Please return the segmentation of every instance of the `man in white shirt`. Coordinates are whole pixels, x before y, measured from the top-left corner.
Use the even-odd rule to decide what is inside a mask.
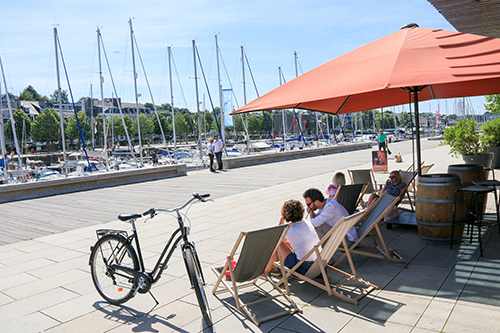
[[[218,165],[218,170],[223,170],[222,155],[222,151],[225,145],[219,138],[217,134],[215,136],[214,134],[214,139],[213,148]]]
[[[213,166],[214,160],[214,155],[213,144],[214,140],[212,139],[210,139],[209,143],[207,146],[208,154],[210,161],[210,170],[211,172],[215,172],[215,170]]]
[[[318,189],[314,188],[310,188],[304,192],[303,196],[307,206],[307,210],[311,217],[310,221],[316,229],[320,240],[341,218],[349,215],[345,208],[334,199],[330,198],[325,199],[322,192]],[[358,236],[354,226],[347,232],[347,237],[350,241],[354,242],[358,240]]]

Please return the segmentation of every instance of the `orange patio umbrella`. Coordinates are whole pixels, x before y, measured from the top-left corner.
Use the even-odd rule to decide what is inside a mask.
[[[418,119],[418,101],[446,98],[495,94],[500,93],[500,39],[464,33],[419,27],[415,24],[409,24],[394,33],[352,51],[328,62],[292,80],[233,112],[233,114],[262,110],[297,108],[337,114],[341,114],[403,104],[412,101],[415,105],[415,118]],[[419,131],[417,131],[417,165],[421,165]]]

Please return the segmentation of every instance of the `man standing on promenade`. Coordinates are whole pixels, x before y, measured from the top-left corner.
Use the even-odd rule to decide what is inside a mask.
[[[215,170],[213,166],[214,160],[214,155],[213,144],[214,140],[212,139],[210,139],[209,143],[207,146],[208,154],[210,162],[210,170],[211,172],[215,172]]]
[[[319,189],[311,188],[304,192],[303,196],[307,206],[307,211],[310,215],[311,219],[310,221],[315,228],[320,239],[343,217],[345,217],[349,215],[345,208],[334,199],[332,198],[324,198],[323,194]],[[358,240],[358,236],[354,226],[348,231],[347,236],[350,241],[354,242]]]
[[[213,150],[215,154],[217,160],[218,166],[218,170],[223,170],[222,155],[222,151],[225,145],[219,138],[217,134],[214,136]]]
[[[386,146],[387,136],[384,132],[382,128],[381,130],[380,128],[379,133],[377,136],[378,137],[379,149],[378,148],[379,152],[382,148],[386,153]]]

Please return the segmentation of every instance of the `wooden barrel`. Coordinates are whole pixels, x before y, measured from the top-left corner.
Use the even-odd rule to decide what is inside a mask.
[[[448,165],[448,173],[453,174],[459,174],[461,181],[464,186],[473,186],[472,180],[487,180],[487,173],[484,169],[484,166],[480,164],[457,164],[455,165]],[[485,212],[486,208],[487,200],[487,195],[479,194],[477,197],[479,211]],[[465,203],[467,211],[469,211],[470,207],[471,194],[466,192],[465,197]]]
[[[423,240],[435,243],[449,243],[451,235],[455,194],[455,190],[462,188],[462,184],[459,175],[455,174],[428,174],[420,176],[416,199],[415,211],[418,229],[420,236]],[[453,235],[454,235],[453,242],[460,242],[463,233],[466,210],[464,203],[464,197],[463,193],[459,193],[457,197],[457,201],[455,217],[456,222]]]

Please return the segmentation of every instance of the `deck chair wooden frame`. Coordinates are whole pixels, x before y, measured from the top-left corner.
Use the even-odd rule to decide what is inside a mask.
[[[414,172],[412,171],[401,171],[400,169],[400,173],[402,177],[402,181],[406,184],[405,188],[402,190],[399,196],[400,198],[400,202],[399,200],[398,204],[403,200],[405,195],[408,198],[411,210],[409,210],[413,212],[415,211],[413,202],[408,191],[409,187],[410,188],[414,182],[416,175],[418,174],[418,170]]]
[[[363,219],[359,221],[358,228],[358,240],[352,244],[344,254],[335,262],[334,266],[336,266],[347,257],[350,258],[350,254],[358,254],[382,259],[386,259],[390,261],[406,262],[399,253],[387,247],[378,224],[387,213],[397,204],[401,197],[395,197],[383,192],[381,197],[370,207],[365,212]],[[362,244],[361,241],[368,236],[369,235],[373,242],[373,246]],[[374,253],[361,250],[359,248],[368,248],[380,251],[383,254]],[[380,245],[378,245],[375,236],[374,231],[379,239]]]
[[[417,174],[414,179],[414,180],[411,185],[408,189],[408,192],[414,195],[416,194],[416,189],[418,185],[418,171],[417,169]],[[423,175],[427,174],[434,165],[435,164],[431,164],[427,165],[422,165],[421,170],[421,174]]]
[[[355,211],[363,197],[368,186],[368,183],[358,183],[360,184],[340,185],[334,197],[334,199],[344,207],[351,216]]]
[[[237,309],[239,311],[243,310],[258,327],[261,323],[278,317],[297,312],[303,313],[289,296],[288,284],[285,292],[273,281],[265,271],[266,266],[274,252],[276,251],[283,240],[290,226],[289,224],[285,224],[268,228],[247,232],[241,232],[223,267],[212,267],[212,270],[218,277],[212,292],[214,294],[228,291],[235,300]],[[261,277],[267,282],[271,284],[274,290],[278,292],[278,295],[265,297],[252,302],[247,303],[243,302],[240,296],[239,289],[253,285],[260,290],[264,290],[255,284]],[[257,319],[249,307],[264,301],[275,299],[279,297],[283,297],[290,304],[289,309]],[[231,262],[235,255],[240,248],[238,262],[233,269]],[[230,278],[226,280],[225,273],[228,268],[230,272]],[[278,251],[280,263],[282,260],[280,251]]]
[[[290,276],[294,276],[315,286],[325,291],[330,295],[334,295],[349,303],[358,304],[359,300],[374,290],[379,288],[377,286],[358,277],[358,276],[346,245],[346,235],[349,229],[360,221],[364,217],[364,212],[358,212],[356,214],[343,218],[338,222],[329,231],[295,266],[290,269],[280,263],[280,268],[286,272],[278,283],[279,285],[283,283],[287,284],[287,281]],[[342,242],[346,252],[349,262],[351,273],[350,273],[327,264]],[[316,254],[317,258],[305,275],[299,274],[296,270],[312,253]],[[344,276],[343,281],[334,285],[329,282],[326,268]],[[355,287],[346,285],[350,281],[355,281],[363,287]],[[323,281],[318,282],[315,278]]]
[[[365,191],[365,195],[366,194],[376,193],[379,194],[379,192],[376,185],[376,180],[372,169],[356,169],[354,170],[347,170],[350,178],[351,180],[351,184],[364,183],[368,183],[368,185]]]

